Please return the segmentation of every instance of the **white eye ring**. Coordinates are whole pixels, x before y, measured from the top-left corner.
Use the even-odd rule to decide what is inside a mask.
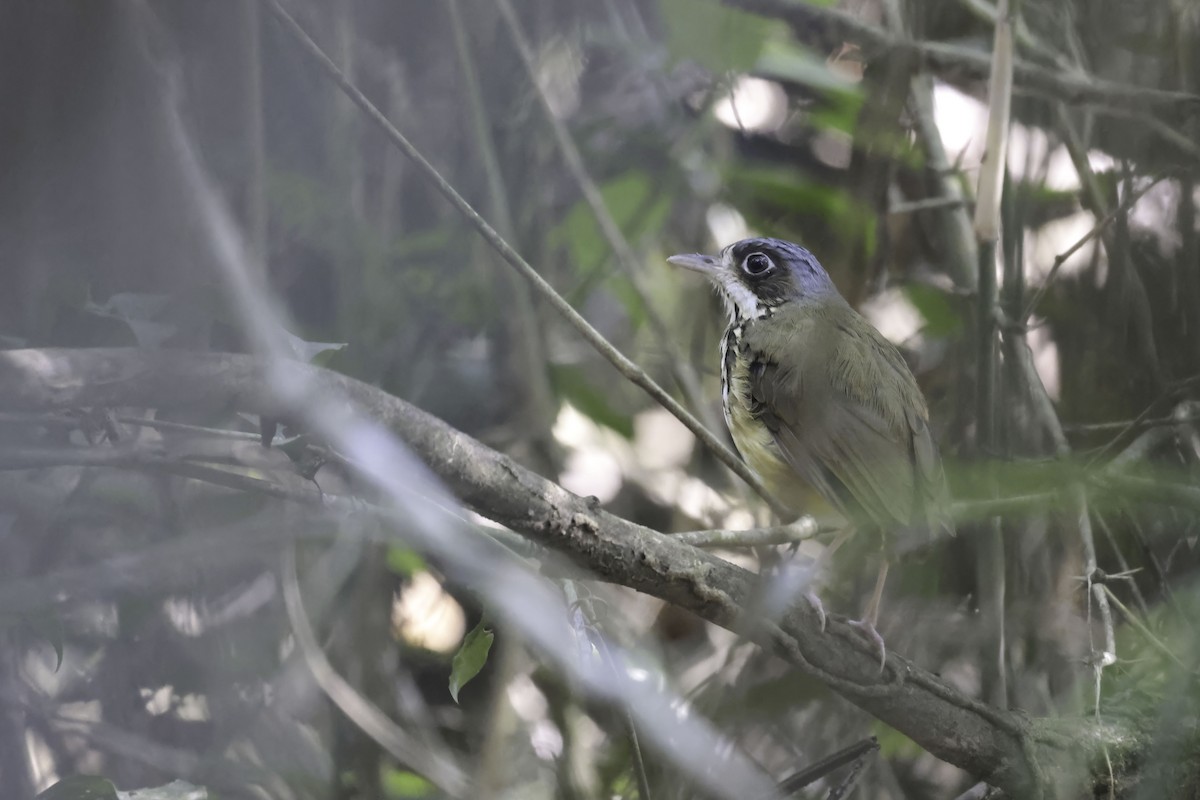
[[[743,271],[748,275],[755,277],[764,275],[773,269],[775,265],[771,258],[764,253],[756,251],[750,254],[743,260],[742,267]]]

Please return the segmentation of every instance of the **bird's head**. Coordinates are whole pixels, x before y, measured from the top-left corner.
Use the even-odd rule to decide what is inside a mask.
[[[768,315],[774,309],[789,303],[821,303],[841,299],[829,276],[812,253],[799,245],[773,238],[751,238],[736,242],[724,248],[719,255],[687,254],[674,255],[667,259],[669,263],[704,274],[715,286],[724,300],[733,320],[752,320]]]

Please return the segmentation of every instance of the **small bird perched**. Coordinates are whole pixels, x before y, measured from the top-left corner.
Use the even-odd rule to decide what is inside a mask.
[[[726,304],[730,321],[720,343],[724,416],[737,449],[775,496],[793,507],[811,488],[844,515],[853,527],[868,527],[884,533],[951,527],[945,517],[946,485],[938,453],[928,427],[928,411],[920,389],[898,350],[846,302],[814,255],[799,245],[773,238],[752,238],[733,243],[716,256],[686,254],[669,257],[669,263],[704,274],[715,286]],[[884,654],[882,640],[874,629],[888,561],[884,560],[862,626]]]

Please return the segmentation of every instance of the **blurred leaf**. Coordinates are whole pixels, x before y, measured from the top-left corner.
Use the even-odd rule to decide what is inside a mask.
[[[601,185],[600,190],[605,206],[620,229],[631,241],[646,233],[661,229],[670,210],[670,199],[665,197],[653,197],[653,184],[650,176],[640,169],[625,173]],[[589,266],[601,263],[611,255],[611,250],[600,229],[591,208],[584,199],[574,204],[562,222],[551,231],[549,237],[552,245],[566,248],[576,266]]]
[[[457,704],[460,690],[477,675],[486,663],[495,634],[484,627],[486,620],[481,620],[465,638],[453,658],[449,686],[449,692]]]
[[[876,721],[871,727],[871,732],[878,740],[880,747],[879,753],[881,758],[902,758],[913,759],[919,757],[924,753],[923,749],[910,738],[884,723]]]
[[[419,231],[410,232],[393,240],[388,247],[386,253],[390,258],[431,258],[436,259],[443,256],[457,235],[461,233],[461,229],[447,224]],[[394,275],[389,274],[389,278],[394,279]]]
[[[727,171],[727,177],[733,188],[750,194],[755,202],[766,203],[783,210],[809,215],[817,215],[829,221],[846,215],[850,207],[849,197],[844,192],[825,185],[815,183],[797,170],[750,167],[746,168],[734,168]]]
[[[86,310],[108,316],[113,316],[123,319],[154,319],[164,310],[170,299],[168,295],[154,294],[126,293],[119,293],[111,295],[109,300],[103,304],[97,304],[89,299],[85,304]]]
[[[43,614],[39,614],[26,618],[26,624],[38,638],[47,642],[54,650],[56,656],[55,673],[61,668],[64,656],[65,629],[61,617],[51,610]]]
[[[755,72],[764,77],[805,86],[828,93],[847,94],[857,96],[861,94],[859,86],[843,75],[828,66],[826,59],[817,56],[806,48],[787,40],[771,40],[766,43],[756,65]]]
[[[780,676],[762,681],[748,688],[736,706],[727,711],[738,719],[752,720],[758,723],[768,720],[778,719],[788,714],[797,713],[816,702],[827,700],[832,696],[827,686],[798,671],[789,671]]]
[[[808,120],[815,128],[829,130],[836,130],[851,136],[857,131],[863,99],[861,95],[837,95],[833,102],[827,103],[815,108],[808,112]]]
[[[415,550],[399,545],[393,545],[388,548],[386,556],[386,565],[391,572],[401,576],[410,577],[427,569],[425,561]]]
[[[672,201],[670,197],[661,193],[655,195],[653,189],[639,205],[631,208],[618,219],[624,220],[624,225],[630,238],[636,240],[652,235],[657,235],[663,230],[672,208]]]
[[[433,793],[434,788],[428,780],[415,773],[391,767],[386,767],[382,770],[381,779],[381,785],[386,796],[392,800],[401,800],[405,798],[427,797]]]
[[[548,237],[551,247],[565,249],[573,265],[580,269],[585,278],[568,294],[568,300],[576,304],[589,295],[599,281],[604,281],[606,286],[621,303],[628,316],[630,326],[635,330],[645,321],[646,309],[627,276],[620,269],[606,269],[598,273],[595,268],[608,264],[613,257],[612,251],[601,231],[590,206],[583,199],[573,206],[561,223],[551,230]],[[634,170],[618,176],[600,187],[605,206],[628,241],[635,241],[661,232],[671,211],[671,199],[655,187],[649,175],[641,170]],[[633,269],[641,268],[641,264],[634,264]]]
[[[344,349],[348,343],[324,343],[322,348],[310,359],[309,363],[315,366],[324,367],[328,367],[336,354]],[[321,343],[309,343],[314,345]]]
[[[621,304],[627,315],[630,329],[637,330],[643,325],[646,319],[647,309],[629,277],[623,273],[615,273],[608,279],[607,286],[613,295]]]
[[[345,348],[348,343],[335,343],[313,342],[305,340],[283,329],[284,336],[291,353],[297,360],[322,366],[327,362],[330,355]]]
[[[1081,207],[1079,191],[1050,188],[1039,182],[1023,181],[1014,181],[1014,196],[1018,198],[1021,205],[1022,224],[1031,229],[1040,227],[1056,220],[1067,218],[1079,212]]]
[[[311,176],[289,171],[271,171],[268,175],[268,194],[272,209],[273,225],[279,225],[288,236],[317,233],[327,228],[334,205],[339,202],[323,182]]]
[[[1145,56],[1161,56],[1165,50],[1172,45],[1173,41],[1162,33],[1160,28],[1154,28],[1149,32],[1123,33],[1115,38],[1112,43],[1125,50]]]
[[[84,303],[84,310],[95,315],[118,320],[125,323],[130,329],[139,347],[152,348],[158,347],[176,333],[178,329],[175,325],[156,321],[170,301],[170,296],[157,294],[118,293],[113,295],[104,304],[97,304],[89,298]]]
[[[905,286],[904,293],[926,322],[925,332],[934,337],[943,338],[954,336],[963,329],[963,320],[954,304],[950,295],[934,286],[926,284],[913,283]]]
[[[151,348],[160,347],[163,343],[177,332],[177,328],[173,325],[164,324],[145,320],[125,320],[140,347]]]
[[[767,38],[773,30],[782,26],[763,17],[728,7],[715,0],[660,0],[660,7],[667,30],[667,48],[673,60],[691,60],[717,74],[729,71],[748,71],[753,68]]]
[[[94,776],[73,776],[61,780],[36,796],[36,800],[120,800],[114,785],[106,778]]]
[[[181,780],[175,780],[170,783],[160,787],[141,789],[127,793],[118,791],[119,800],[207,800],[211,797],[206,789]]]
[[[612,407],[605,395],[592,383],[583,369],[571,366],[553,366],[551,370],[551,378],[558,396],[567,401],[586,416],[595,422],[609,428],[628,439],[632,439],[634,432],[633,420],[631,416],[618,411]]]

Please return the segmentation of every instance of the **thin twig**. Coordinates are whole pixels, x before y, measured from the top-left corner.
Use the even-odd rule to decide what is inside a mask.
[[[888,32],[841,8],[794,0],[723,0],[725,4],[785,21],[806,41],[818,38],[831,45],[849,41],[859,45],[868,59],[884,56],[895,50],[912,50],[918,55],[926,67],[937,73],[981,79],[990,73],[992,59],[988,53],[976,48],[943,42],[917,41]],[[1200,97],[1182,92],[1161,90],[1098,79],[1091,76],[1045,67],[1021,60],[1014,60],[1015,88],[1077,104],[1091,104],[1103,109],[1149,109],[1160,108],[1193,113],[1200,113]]]
[[[783,779],[778,786],[778,792],[785,797],[789,797],[823,777],[848,764],[861,760],[866,756],[879,750],[879,743],[875,736],[871,736],[836,752]]]
[[[505,794],[505,782],[513,780],[512,767],[513,750],[512,739],[519,729],[520,722],[509,698],[509,689],[518,671],[519,641],[515,630],[505,627],[497,631],[495,645],[489,657],[492,678],[486,716],[482,722],[483,732],[472,783],[474,792],[480,797],[499,797]]]
[[[516,272],[506,271],[500,276],[514,305],[502,316],[503,328],[513,342],[518,355],[507,359],[506,368],[517,373],[511,383],[521,395],[517,408],[518,420],[535,433],[535,439],[543,441],[550,435],[549,429],[555,415],[554,398],[545,367],[545,345],[540,336],[538,322],[529,287]],[[516,228],[510,206],[509,194],[479,81],[476,60],[462,13],[460,0],[450,0],[446,4],[463,82],[476,150],[482,163],[488,191],[488,209],[501,236],[516,242]]]
[[[893,204],[888,207],[887,211],[888,215],[896,215],[920,212],[930,210],[937,210],[949,208],[954,208],[966,205],[967,201],[961,197],[952,197],[940,196],[920,200]]]
[[[721,461],[750,486],[783,518],[790,518],[795,513],[774,498],[758,476],[710,431],[638,366],[613,346],[548,283],[454,188],[420,152],[370,101],[345,75],[282,6],[277,0],[261,0],[322,73],[340,88],[385,135],[390,141],[406,155],[438,191],[499,254],[505,262],[518,271],[548,303],[566,319],[621,375],[640,387],[686,426]]]
[[[1132,611],[1121,602],[1107,585],[1101,585],[1111,603],[1116,606],[1133,628],[1153,647],[1186,672],[1191,673],[1193,669],[1188,666],[1142,623],[1137,614]]]
[[[723,530],[719,529],[694,531],[671,534],[672,538],[696,547],[707,548],[734,548],[773,545],[793,544],[813,539],[822,532],[815,520],[808,515],[790,524],[765,528],[742,530]]]
[[[1013,17],[1008,0],[1000,0],[994,38],[989,89],[989,111],[984,158],[980,173],[976,204],[975,223],[976,235],[982,243],[998,239],[1000,224],[1000,206],[1006,163],[1013,82]]]
[[[1119,207],[1108,213],[1086,233],[1066,250],[1056,256],[1049,271],[1036,292],[1026,305],[1018,323],[1028,319],[1053,281],[1064,262],[1090,241],[1099,235],[1121,215],[1129,211],[1135,203],[1151,189],[1168,176],[1169,172],[1157,176],[1143,188],[1129,194]]]
[[[1100,423],[1080,423],[1063,425],[1064,432],[1071,434],[1082,434],[1115,431],[1123,432],[1130,431],[1141,431],[1148,428],[1173,426],[1183,423],[1193,423],[1200,422],[1200,415],[1185,414],[1178,417],[1162,417],[1134,420],[1123,420]]]
[[[699,411],[704,408],[699,382],[695,373],[675,350],[671,333],[652,301],[642,279],[637,257],[610,211],[599,189],[590,175],[573,138],[562,120],[554,111],[543,81],[538,81],[536,56],[510,0],[497,0],[497,4],[509,34],[525,68],[529,81],[533,86],[545,119],[550,128],[563,159],[620,267],[628,279],[661,347],[665,349],[670,368],[690,408]],[[716,419],[705,419],[709,428],[715,427]]]
[[[263,436],[259,433],[219,428],[215,428],[171,421],[121,415],[115,415],[114,420],[119,423],[132,427],[145,427],[154,430],[175,432],[215,438],[225,438],[252,441],[259,441]]]
[[[295,545],[285,549],[283,560],[282,590],[288,616],[297,645],[313,678],[333,703],[365,733],[399,762],[411,766],[437,787],[451,796],[464,796],[468,786],[468,780],[459,767],[436,752],[430,750],[401,727],[392,722],[381,710],[358,692],[337,673],[317,642],[303,605],[297,576]]]
[[[1000,403],[999,368],[996,313],[999,307],[996,265],[1001,226],[1001,202],[1005,178],[1013,78],[1013,17],[1008,0],[1000,0],[994,34],[993,55],[989,88],[989,111],[984,160],[980,172],[975,209],[974,228],[978,243],[977,351],[979,379],[976,392],[977,446],[981,454],[998,452],[997,411]],[[989,647],[984,675],[989,700],[1000,708],[1007,707],[1006,624],[1006,564],[1003,526],[998,515],[988,519],[982,544],[976,556],[981,588],[981,612],[995,629],[994,646]],[[990,458],[984,467],[989,494],[994,496],[999,488],[994,464]],[[1006,264],[1014,255],[1006,252]]]
[[[1018,18],[1015,27],[1016,41],[1024,48],[1040,56],[1065,72],[1086,78],[1086,73],[1070,62],[1051,46],[1044,43],[1031,32],[1022,20]],[[960,0],[961,4],[975,16],[994,25],[998,18],[998,8],[986,0]]]
[[[644,757],[635,719],[626,705],[621,710],[623,724],[630,743],[632,765],[638,792],[638,800],[653,800]],[[614,674],[625,668],[618,661],[604,637],[596,636],[591,638],[605,665]],[[594,621],[596,617],[595,610],[590,600],[580,598],[581,610],[586,614],[588,621]]]
[[[1143,427],[1145,422],[1150,419],[1168,404],[1173,402],[1192,388],[1200,384],[1200,376],[1193,376],[1169,386],[1157,397],[1133,420],[1123,427],[1121,431],[1095,453],[1088,464],[1088,468],[1107,457],[1119,448],[1125,447],[1129,438],[1139,434]]]
[[[1125,474],[1113,474],[1109,473],[1097,479],[1099,485],[1149,501],[1188,509],[1200,512],[1200,489],[1192,485],[1176,482],[1137,477]]]
[[[1099,680],[1102,669],[1116,661],[1114,628],[1107,598],[1090,580],[1098,565],[1087,497],[1083,484],[1075,479],[1067,490],[1068,505],[1084,550],[1084,573],[1088,581],[1087,592],[1089,596],[1087,607],[1090,621],[1091,598],[1095,599],[1105,636],[1104,649],[1099,653],[1093,655],[1092,662],[1097,678],[1097,699],[1099,695]],[[1070,448],[1057,417],[1054,407],[1036,370],[1028,343],[1022,334],[1009,332],[1006,336],[1007,352],[1017,371],[1023,378],[1031,403],[1032,413],[1052,442],[1056,456],[1065,461],[1070,455]]]
[[[977,245],[972,233],[969,211],[970,202],[965,187],[949,160],[935,119],[933,97],[933,81],[927,72],[920,71],[912,78],[909,105],[913,115],[915,133],[923,151],[938,197],[932,198],[948,204],[932,216],[937,220],[945,248],[946,270],[958,288],[973,292],[977,287]]]
[[[1130,568],[1118,541],[1111,528],[1100,513],[1095,514],[1096,522],[1115,557],[1122,572],[1127,575],[1129,588],[1142,613],[1148,614],[1148,606],[1136,580],[1133,575],[1135,571]]]

